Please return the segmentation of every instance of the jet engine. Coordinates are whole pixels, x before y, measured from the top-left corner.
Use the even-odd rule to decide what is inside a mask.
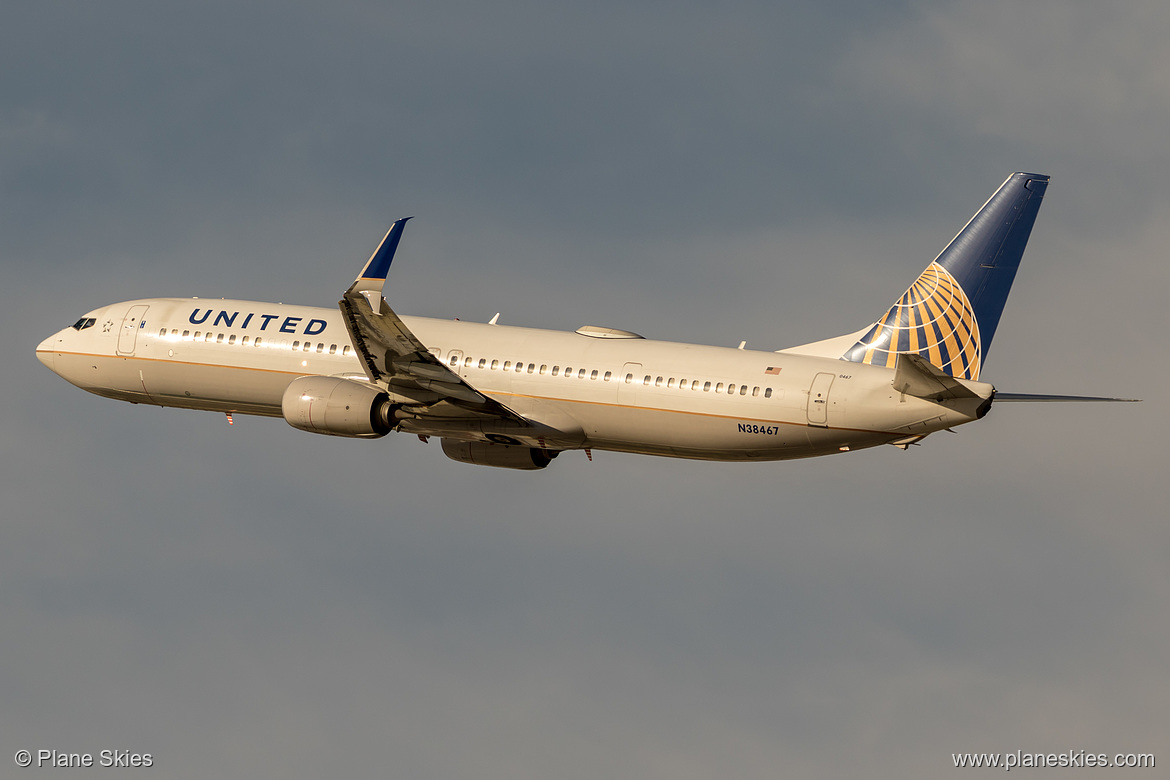
[[[513,445],[479,442],[469,442],[442,438],[441,444],[444,454],[451,459],[465,463],[523,470],[537,470],[545,468],[560,452]]]
[[[376,386],[341,378],[321,376],[307,376],[295,379],[289,384],[282,398],[282,411],[284,419],[294,428],[315,433],[353,438],[381,438],[394,428],[394,407],[386,393]]]

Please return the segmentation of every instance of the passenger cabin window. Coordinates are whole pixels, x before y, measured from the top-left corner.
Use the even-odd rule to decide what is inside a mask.
[[[664,377],[660,376],[658,376],[655,381],[655,387],[660,387],[662,386],[664,381]]]
[[[747,392],[747,387],[748,386],[744,385],[740,387],[739,392],[740,396],[745,396]]]
[[[216,342],[222,344],[224,340],[224,333],[223,335],[222,333],[217,335]]]
[[[552,369],[551,374],[553,377],[558,376],[559,368],[559,366],[554,365]]]
[[[466,357],[464,363],[464,367],[466,368],[470,368],[472,364],[474,359],[471,357]]]
[[[344,345],[342,351],[343,356],[347,356],[351,353],[352,349],[349,345]]]
[[[625,375],[625,380],[624,380],[626,384],[630,384],[633,380],[633,376],[630,372]]]
[[[254,341],[254,346],[258,347],[261,346],[262,342],[262,337],[257,336]]]
[[[307,340],[304,344],[303,349],[304,352],[309,352],[312,346],[313,345],[309,342]]]
[[[198,331],[197,330],[194,334],[194,340],[198,340],[202,337],[202,333]]]
[[[535,364],[531,363],[529,363],[527,369],[527,373],[532,375],[535,371]]]
[[[570,367],[566,367],[564,371],[564,376],[567,377],[571,377],[572,373],[572,368]]]
[[[603,380],[604,381],[610,381],[612,377],[612,372],[608,371],[604,373]]]
[[[540,366],[539,373],[541,375],[545,375],[547,372],[548,367],[547,364],[543,364]]]
[[[486,358],[482,359],[480,359],[478,363],[478,367],[479,369],[483,369],[485,367],[486,363]]]
[[[459,360],[458,356],[452,356],[449,361],[449,365],[452,367],[456,367]]]
[[[336,354],[337,350],[337,345],[335,344],[331,344],[329,350],[329,354],[333,355]]]
[[[504,363],[503,370],[506,371],[510,370],[511,366],[511,361],[505,361]],[[495,364],[493,362],[493,368],[495,368]]]
[[[669,388],[674,388],[676,383],[676,378],[672,377],[668,379],[667,386]]]
[[[182,334],[182,339],[187,339],[190,335],[190,331],[188,330],[184,330]]]
[[[711,382],[709,381],[705,381],[703,387],[703,391],[706,392],[710,391],[711,386]]]
[[[318,343],[316,351],[319,354],[324,352],[325,347],[324,343]]]
[[[597,370],[592,370],[590,377],[591,380],[595,380],[597,379],[599,375],[599,371]]]
[[[295,340],[292,345],[292,349],[295,350],[299,349],[300,345],[300,341],[299,340]]]
[[[165,337],[166,333],[166,328],[162,328],[159,332],[159,338],[161,338]]]
[[[205,336],[205,342],[211,342],[214,334],[211,332],[207,332]]]
[[[228,344],[230,345],[234,345],[236,343],[237,337],[235,334],[230,335],[230,336],[228,340]]]
[[[650,385],[651,381],[651,377],[650,375],[646,375],[643,379],[642,384],[647,386]]]
[[[578,379],[584,379],[586,373],[586,369],[583,368],[578,370]]]
[[[766,388],[765,391],[765,398],[770,398],[772,395],[772,388]]]
[[[497,369],[499,365],[499,361],[497,360],[492,360],[490,367],[492,371]]]

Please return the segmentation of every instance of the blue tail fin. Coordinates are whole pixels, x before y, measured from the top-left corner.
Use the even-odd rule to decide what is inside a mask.
[[[895,367],[897,353],[915,353],[954,377],[977,380],[1002,312],[1049,180],[1044,174],[1013,173],[890,310],[842,356],[843,360]]]

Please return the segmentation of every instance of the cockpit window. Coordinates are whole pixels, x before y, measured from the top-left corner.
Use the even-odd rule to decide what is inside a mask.
[[[96,321],[95,318],[85,318],[83,317],[71,326],[78,331],[86,329],[95,325]]]

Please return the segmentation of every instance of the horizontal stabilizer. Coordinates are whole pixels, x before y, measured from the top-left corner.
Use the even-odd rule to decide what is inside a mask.
[[[994,401],[1019,402],[1140,402],[1141,399],[1136,399],[1105,397],[1042,394],[1009,393],[997,391],[993,397]]]
[[[898,353],[892,385],[897,392],[929,400],[968,398],[980,397],[964,384],[917,354],[909,353]]]

